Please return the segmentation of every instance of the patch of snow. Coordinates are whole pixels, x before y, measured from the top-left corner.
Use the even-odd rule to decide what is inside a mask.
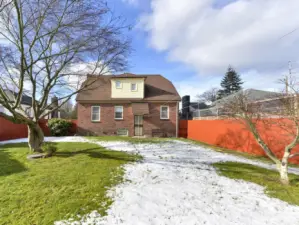
[[[64,137],[45,137],[45,141],[48,142],[89,142],[89,140],[83,137],[77,136],[68,136]],[[1,140],[0,145],[6,144],[19,143],[24,143],[28,142],[28,138],[19,138],[21,139],[15,139],[6,141],[2,141]]]
[[[299,225],[299,207],[291,205],[278,199],[268,197],[264,193],[264,187],[240,180],[235,180],[219,175],[211,164],[216,162],[227,161],[234,161],[246,163],[273,169],[273,165],[218,152],[190,143],[175,140],[169,142],[153,144],[135,144],[124,142],[99,142],[91,141],[113,150],[132,152],[139,152],[144,158],[143,162],[125,165],[125,182],[115,187],[108,194],[115,200],[107,212],[107,216],[103,217],[95,211],[83,216],[77,221],[56,221],[55,225],[77,224],[84,225],[90,224],[99,225],[174,225],[197,225],[201,224],[214,225],[220,224],[225,225],[273,225],[286,224]],[[54,138],[50,141],[90,141],[81,137]],[[298,168],[292,168],[292,172],[299,174]]]

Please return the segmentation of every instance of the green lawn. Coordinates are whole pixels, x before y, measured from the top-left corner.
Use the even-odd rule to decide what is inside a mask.
[[[123,173],[122,165],[140,159],[139,156],[116,151],[109,151],[104,148],[94,144],[86,143],[57,143],[58,152],[52,158],[33,160],[27,160],[26,157],[29,151],[27,144],[13,144],[0,146],[0,223],[10,225],[42,225],[53,224],[53,221],[67,219],[78,214],[82,215],[97,209],[103,215],[111,203],[111,199],[106,196],[106,192],[110,187],[114,186],[122,181]]]
[[[272,164],[273,164],[273,161],[267,157],[265,156],[258,156],[253,154],[249,154],[247,153],[229,149],[220,147],[218,146],[208,144],[203,142],[187,139],[178,139],[180,140],[194,144],[196,144],[200,146],[205,147],[218,152],[225,153],[237,156],[243,157],[248,159],[257,160],[265,163]],[[299,165],[290,163],[290,166],[293,167],[298,167],[299,169]]]
[[[279,180],[279,176],[278,172],[247,164],[240,163],[234,162],[223,162],[219,163],[212,164],[218,170],[219,174],[233,179],[240,179],[258,184],[265,187],[265,192],[268,196],[280,199],[294,205],[299,205],[299,176],[291,174],[289,176],[291,185],[287,186],[280,184]]]

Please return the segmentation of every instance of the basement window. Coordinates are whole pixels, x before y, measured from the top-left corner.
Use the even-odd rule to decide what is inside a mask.
[[[128,129],[124,128],[121,128],[117,130],[117,135],[120,136],[128,136]]]

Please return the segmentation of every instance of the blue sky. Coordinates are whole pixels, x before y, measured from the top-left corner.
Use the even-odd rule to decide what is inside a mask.
[[[122,15],[127,20],[128,24],[132,24],[134,27],[130,33],[130,37],[132,38],[132,46],[133,50],[132,54],[130,58],[130,65],[129,72],[137,73],[152,74],[161,74],[165,76],[173,81],[179,81],[184,79],[184,77],[196,76],[196,72],[187,66],[182,63],[176,62],[172,62],[168,60],[167,52],[160,52],[150,47],[148,40],[149,38],[147,33],[136,27],[139,21],[139,16],[143,13],[149,11],[149,1],[142,1],[145,2],[143,5],[135,6],[128,3],[122,0],[114,0],[110,5],[115,11],[118,15]]]
[[[299,4],[297,0],[200,0],[186,0],[182,1],[170,0],[113,0],[108,3],[116,14],[123,16],[129,24],[134,26],[130,34],[134,51],[130,58],[130,68],[128,72],[146,74],[162,74],[173,82],[181,95],[190,94],[195,101],[195,96],[212,87],[219,87],[219,83],[229,64],[233,65],[241,75],[244,81],[244,88],[252,88],[268,90],[278,90],[283,87],[277,82],[287,73],[288,60],[292,60],[293,71],[295,75],[299,66],[297,52],[299,52],[299,31],[280,40],[280,37],[299,26],[299,15],[297,11]]]

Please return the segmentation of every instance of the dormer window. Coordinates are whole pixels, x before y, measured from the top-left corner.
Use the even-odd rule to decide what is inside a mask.
[[[121,87],[122,89],[122,85],[121,81],[117,80],[116,82],[115,80],[115,84],[116,88],[120,89]]]
[[[131,83],[131,91],[137,91],[137,84],[135,83]]]

